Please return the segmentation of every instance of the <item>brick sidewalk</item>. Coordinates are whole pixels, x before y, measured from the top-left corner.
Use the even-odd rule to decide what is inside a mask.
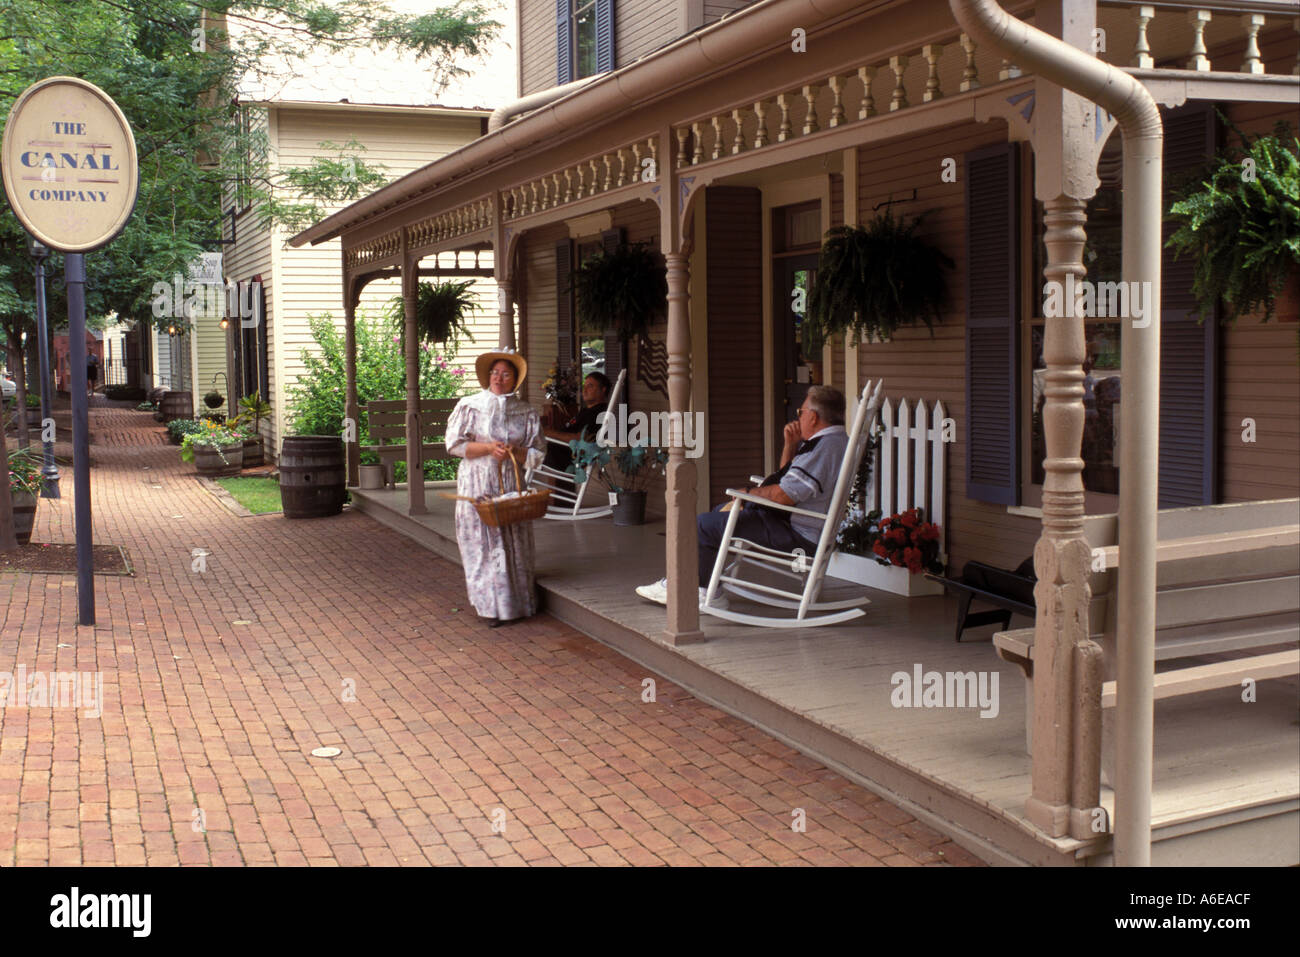
[[[768,736],[657,678],[657,701],[642,703],[642,668],[548,616],[493,631],[482,626],[466,602],[461,570],[358,513],[317,521],[235,516],[202,488],[147,413],[99,405],[93,410],[95,541],[125,546],[136,577],[97,576],[97,627],[78,629],[74,576],[1,576],[0,672],[103,672],[103,717],[70,708],[0,708],[0,864],[737,864],[974,864],[972,856],[914,818]],[[67,469],[62,501],[40,503],[34,541],[72,541],[72,478]],[[321,745],[343,750],[334,760],[309,755]],[[193,571],[195,548],[207,550],[206,570]],[[791,829],[797,808],[806,814],[806,831]]]

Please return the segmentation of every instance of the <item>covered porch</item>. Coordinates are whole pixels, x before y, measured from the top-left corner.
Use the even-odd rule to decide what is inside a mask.
[[[1111,864],[1111,834],[1084,841],[1047,836],[1026,818],[1023,801],[1031,786],[1031,760],[1025,750],[1025,691],[1020,669],[1000,659],[986,638],[995,626],[971,630],[960,645],[951,640],[957,603],[945,597],[909,598],[873,590],[866,616],[848,624],[800,631],[756,629],[703,617],[704,642],[675,647],[663,637],[663,609],[636,597],[631,586],[663,574],[664,522],[618,528],[607,521],[534,523],[543,609],[646,667],[646,677],[663,676],[723,710],[750,722],[905,808],[989,863],[1074,866]],[[1152,817],[1152,863],[1184,866],[1218,864],[1287,865],[1296,860],[1300,731],[1293,719],[1300,680],[1277,678],[1255,706],[1241,708],[1237,688],[1157,702]],[[898,708],[891,702],[896,672],[912,673],[918,664],[924,671],[997,673],[997,714],[982,719],[979,708]],[[411,517],[402,489],[352,490],[354,507],[458,564],[452,502],[430,495],[428,512]],[[1103,786],[1100,805],[1113,815],[1114,793]]]
[[[1089,620],[1089,562],[1080,448],[1083,417],[1083,319],[1072,305],[1046,329],[1046,471],[1038,548],[1038,669],[1035,755],[1024,754],[1023,685],[987,646],[951,646],[944,600],[880,597],[859,626],[764,634],[699,618],[695,600],[695,524],[718,458],[688,459],[679,435],[671,444],[663,526],[613,531],[604,523],[538,523],[540,573],[550,611],[697,691],[967,835],[973,851],[1009,861],[1108,861],[1111,820],[1123,830],[1121,863],[1145,864],[1148,822],[1165,860],[1211,859],[1224,834],[1252,832],[1237,848],[1294,859],[1297,849],[1272,831],[1295,832],[1296,766],[1294,730],[1287,715],[1211,705],[1211,695],[1154,704],[1157,720],[1177,731],[1169,741],[1157,737],[1154,792],[1147,783],[1155,561],[1154,449],[1158,444],[1158,337],[1124,324],[1124,476],[1119,602],[1138,616],[1119,627],[1139,661],[1121,681],[1127,747],[1119,813],[1111,790],[1099,786],[1101,676],[1078,663],[1098,653]],[[500,298],[500,345],[528,349],[537,329],[559,325],[555,249],[636,214],[667,260],[668,299],[662,407],[710,415],[710,335],[719,317],[708,309],[710,189],[763,187],[797,178],[825,178],[824,223],[859,223],[862,175],[886,148],[902,152],[914,138],[947,142],[958,129],[966,148],[999,145],[1001,166],[982,167],[981,182],[1002,182],[1011,201],[997,206],[978,235],[954,216],[953,230],[995,262],[1028,257],[1013,236],[1033,196],[1021,194],[1017,157],[1034,156],[1033,193],[1046,207],[1042,271],[994,290],[976,310],[964,302],[952,316],[976,345],[1018,335],[1020,293],[1037,298],[1042,282],[1083,277],[1088,201],[1097,188],[1096,162],[1118,119],[1096,104],[1028,72],[975,26],[962,29],[945,1],[856,3],[767,0],[540,108],[335,215],[293,242],[343,237],[345,290],[384,270],[400,270],[411,303],[422,258],[491,245]],[[1147,227],[1124,240],[1125,280],[1159,283],[1159,177],[1159,120],[1154,101],[1285,102],[1300,82],[1275,70],[1281,45],[1290,71],[1295,43],[1279,33],[1281,4],[1216,3],[1231,18],[1187,17],[1187,4],[1160,4],[1159,29],[1149,29],[1148,8],[1059,0],[1008,5],[1012,13],[1071,45],[1076,58],[1109,29],[1110,50],[1087,63],[1144,104],[1149,162],[1126,195],[1139,196]],[[924,670],[997,671],[1003,705],[996,720],[960,710],[892,707],[890,677],[919,663]],[[453,551],[448,509],[416,482],[398,492],[356,493],[360,507],[440,550]],[[827,345],[826,362],[851,397],[867,374],[856,348]],[[629,586],[668,574],[669,611],[637,602]],[[944,165],[909,170],[898,191],[945,190]],[[408,386],[410,474],[419,475],[420,410],[413,382]],[[770,445],[777,425],[770,393],[749,427]],[[1016,369],[989,363],[986,382],[1013,393]],[[359,410],[350,378],[346,412],[354,424]],[[810,57],[791,45],[792,30],[805,33]],[[974,414],[969,401],[960,418],[966,444]],[[1223,736],[1265,742],[1258,754]],[[771,331],[765,321],[762,357],[770,365]],[[954,191],[976,179],[968,162]],[[357,448],[351,442],[348,474],[355,480]],[[550,350],[527,358],[545,369]],[[549,265],[551,285],[536,281]]]

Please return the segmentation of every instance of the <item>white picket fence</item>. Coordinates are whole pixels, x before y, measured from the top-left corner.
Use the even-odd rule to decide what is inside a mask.
[[[900,399],[896,409],[892,400],[885,398],[876,420],[882,429],[880,444],[874,455],[872,474],[866,497],[866,510],[879,509],[884,517],[915,507],[923,508],[925,521],[937,523],[940,530],[940,561],[946,561],[946,537],[947,529],[945,507],[946,448],[942,438],[945,413],[942,401],[936,401],[930,410],[922,399],[909,406],[909,400]]]

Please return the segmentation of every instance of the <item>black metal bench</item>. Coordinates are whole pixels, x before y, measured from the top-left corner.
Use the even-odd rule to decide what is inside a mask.
[[[1037,614],[1032,592],[1036,581],[1033,570],[1033,561],[1030,557],[1012,572],[975,561],[966,563],[960,578],[947,578],[929,574],[926,577],[941,584],[945,589],[958,595],[959,604],[955,640],[961,643],[963,630],[989,624],[1000,624],[1004,630],[1009,628],[1012,614],[1020,614],[1032,618]],[[971,602],[977,599],[996,606],[995,610],[970,611]]]

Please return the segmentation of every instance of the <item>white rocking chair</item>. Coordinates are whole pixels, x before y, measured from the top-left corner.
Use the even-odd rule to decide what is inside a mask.
[[[545,488],[551,491],[551,504],[544,516],[548,519],[570,521],[590,519],[612,514],[612,507],[608,504],[583,507],[583,499],[591,475],[579,484],[570,473],[540,465],[529,471],[526,484],[530,488]],[[620,400],[627,370],[623,369],[619,374],[608,399],[608,413],[604,414],[596,436],[596,441],[600,442],[614,422],[614,413]],[[547,437],[548,442],[569,451],[569,443],[563,440]]]
[[[735,502],[752,503],[822,520],[823,527],[815,554],[810,559],[802,550],[782,551],[732,536],[741,510],[733,505],[720,546],[701,613],[743,624],[775,628],[802,628],[840,623],[866,614],[860,606],[870,604],[867,597],[830,601],[819,600],[828,564],[835,547],[837,534],[847,508],[849,492],[868,440],[870,423],[874,420],[882,399],[883,380],[865,384],[849,433],[849,440],[828,511],[824,514],[778,503],[730,488],[725,491]],[[797,610],[794,618],[747,614],[712,605],[721,590],[773,607]],[[739,574],[749,565],[801,583],[802,587],[782,588],[745,580]]]

